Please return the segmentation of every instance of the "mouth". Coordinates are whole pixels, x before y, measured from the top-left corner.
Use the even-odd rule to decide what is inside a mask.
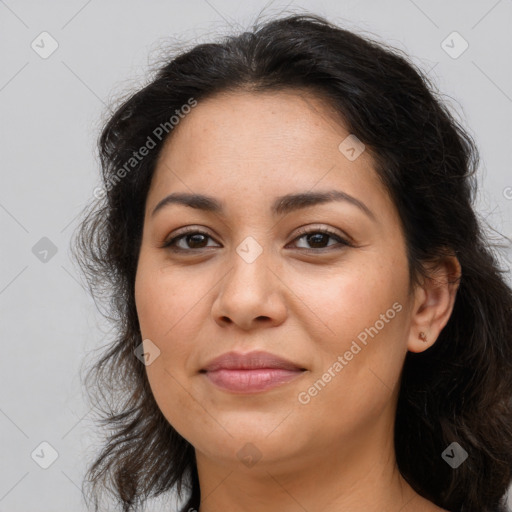
[[[301,375],[307,370],[299,365],[287,360],[266,352],[257,351],[244,354],[232,352],[223,355],[213,360],[204,368],[199,371],[211,383],[221,389],[235,393],[255,393],[272,389],[289,382]]]

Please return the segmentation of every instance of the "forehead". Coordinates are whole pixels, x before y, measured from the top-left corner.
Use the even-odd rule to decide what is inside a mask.
[[[161,196],[174,190],[200,192],[221,196],[243,193],[253,195],[259,192],[262,198],[318,188],[337,187],[352,195],[362,195],[371,202],[387,200],[387,195],[375,173],[372,159],[368,151],[364,151],[352,162],[339,147],[349,137],[353,137],[344,125],[342,119],[328,102],[308,91],[285,90],[276,92],[232,92],[219,94],[199,102],[174,128],[161,151],[150,190],[153,205]]]
[[[250,92],[242,91],[221,93],[204,100],[200,100],[195,108],[182,119],[169,138],[164,149],[176,152],[178,145],[185,151],[184,144],[194,144],[194,152],[186,151],[188,159],[201,158],[202,163],[214,151],[216,157],[225,157],[232,160],[252,158],[265,159],[276,157],[276,147],[288,154],[305,158],[318,150],[327,150],[341,138],[349,135],[341,119],[330,104],[308,91],[296,90],[285,90],[269,92]],[[300,155],[296,152],[300,148]]]

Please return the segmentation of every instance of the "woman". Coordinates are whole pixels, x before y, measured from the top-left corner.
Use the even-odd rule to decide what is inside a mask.
[[[90,374],[99,393],[95,407],[103,406],[103,424],[110,428],[106,444],[89,471],[89,495],[98,511],[102,490],[109,490],[124,511],[139,510],[147,498],[175,489],[183,501],[179,510],[220,511],[506,511],[504,497],[512,477],[512,295],[473,207],[478,156],[473,140],[452,117],[425,76],[395,50],[344,30],[315,15],[294,15],[216,43],[202,44],[169,60],[150,83],[119,106],[101,133],[100,150],[104,185],[76,234],[75,251],[95,295],[107,291],[117,338]]]

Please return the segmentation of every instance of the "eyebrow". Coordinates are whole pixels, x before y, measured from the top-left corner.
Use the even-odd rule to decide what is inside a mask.
[[[337,190],[331,190],[327,191],[307,192],[284,195],[276,198],[271,208],[272,215],[283,215],[301,209],[328,202],[339,201],[347,202],[357,207],[373,220],[376,221],[375,215],[363,202],[352,196],[344,192]],[[161,200],[152,211],[152,217],[159,211],[168,205],[177,204],[201,210],[218,214],[223,214],[223,203],[213,197],[205,195],[192,193],[172,193]]]

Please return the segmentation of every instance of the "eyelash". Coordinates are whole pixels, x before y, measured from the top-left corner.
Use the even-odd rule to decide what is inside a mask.
[[[178,235],[165,242],[161,247],[176,252],[197,252],[203,249],[184,249],[176,247],[175,243],[189,235],[196,234],[202,235],[214,239],[209,234],[192,227],[193,228],[187,228]],[[308,229],[302,228],[292,242],[294,242],[311,234],[322,234],[329,235],[330,238],[336,238],[340,247],[337,248],[340,249],[344,246],[353,247],[355,245],[335,232],[327,228],[317,229]],[[298,248],[302,251],[318,253],[332,250],[332,245],[317,249],[310,249]]]

